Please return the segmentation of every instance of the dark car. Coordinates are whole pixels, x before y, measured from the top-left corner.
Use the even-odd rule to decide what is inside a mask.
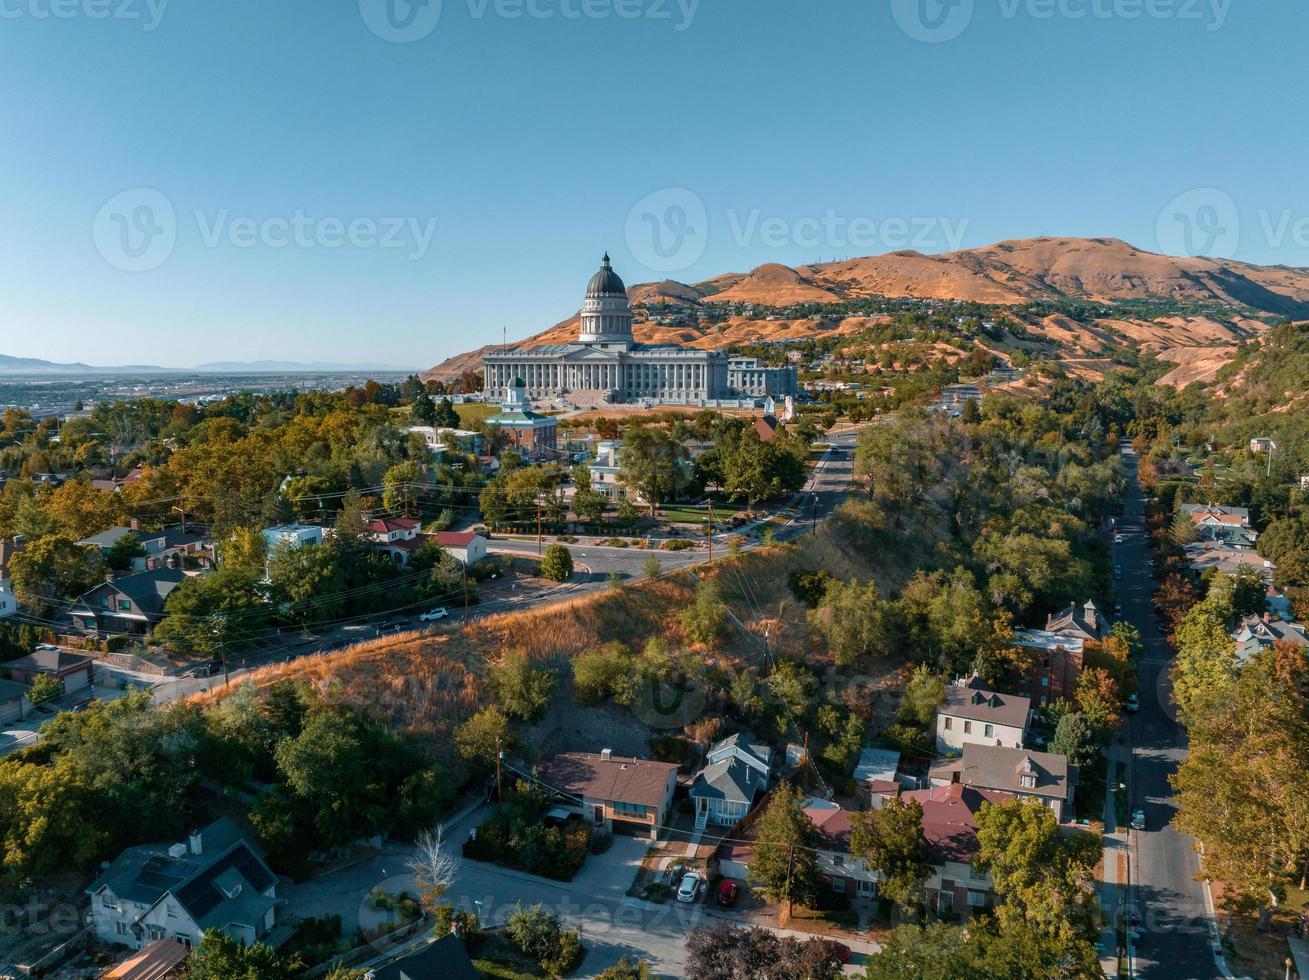
[[[739,895],[739,887],[737,883],[729,880],[724,880],[720,885],[717,896],[717,901],[720,906],[728,907],[736,905]]]
[[[377,631],[378,635],[390,632],[398,632],[406,629],[409,625],[408,619],[401,617],[385,620],[377,626]]]

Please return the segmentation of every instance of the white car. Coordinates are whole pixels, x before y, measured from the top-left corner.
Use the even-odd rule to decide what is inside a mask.
[[[1129,712],[1134,712],[1138,711],[1140,706],[1139,697],[1135,692],[1126,698],[1124,704],[1125,709]]]
[[[678,888],[676,897],[679,902],[691,904],[697,901],[703,880],[697,872],[689,872],[684,875]]]
[[[1124,536],[1121,534],[1116,534],[1114,537],[1114,544],[1120,544],[1124,543]]]
[[[420,615],[419,620],[425,622],[434,622],[445,618],[450,614],[446,608],[442,607],[431,610]]]

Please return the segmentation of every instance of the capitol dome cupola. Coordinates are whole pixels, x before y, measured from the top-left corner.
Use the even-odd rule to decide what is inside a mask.
[[[589,281],[581,314],[580,342],[590,344],[616,344],[629,345],[633,343],[632,326],[632,314],[623,280],[612,269],[609,256],[605,253],[601,267]]]

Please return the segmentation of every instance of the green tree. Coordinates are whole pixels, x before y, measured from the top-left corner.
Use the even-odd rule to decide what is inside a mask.
[[[44,704],[57,698],[63,693],[60,681],[51,675],[39,674],[32,681],[27,693],[27,699],[34,705]]]
[[[413,512],[424,493],[422,485],[425,481],[423,472],[418,464],[410,459],[389,467],[383,477],[383,506],[389,511],[398,511],[408,514]]]
[[[535,666],[523,652],[510,652],[500,665],[493,666],[490,671],[490,680],[498,702],[507,713],[528,722],[535,722],[543,715],[554,694],[556,683],[555,673],[548,668]]]
[[[652,555],[645,560],[643,571],[646,580],[654,580],[659,578],[662,573],[662,564],[656,556]]]
[[[342,564],[342,554],[347,545],[339,540],[331,543],[294,545],[284,544],[275,549],[268,563],[268,572],[272,593],[282,602],[284,614],[294,622],[307,623],[329,620],[340,614],[344,605],[342,596],[346,587],[346,576]]]
[[[879,809],[853,814],[852,853],[863,858],[868,869],[875,869],[881,873],[880,893],[902,908],[918,904],[921,898],[923,884],[932,873],[932,864],[922,828],[922,806],[916,801],[892,800]]]
[[[634,661],[631,651],[616,641],[602,647],[586,650],[573,659],[574,693],[576,698],[584,704],[597,705],[610,701],[621,704],[629,703],[631,698]]]
[[[1173,677],[1172,695],[1188,725],[1201,718],[1226,696],[1236,674],[1237,666],[1234,641],[1221,618],[1213,612],[1206,601],[1192,608],[1176,631],[1177,653]]]
[[[643,959],[633,963],[623,954],[618,962],[597,974],[597,980],[651,980],[651,974],[647,962]]]
[[[697,582],[693,603],[681,614],[681,626],[687,637],[693,643],[699,643],[711,650],[716,650],[729,633],[728,608],[723,601],[716,579],[702,578]]]
[[[386,788],[375,780],[375,767],[359,720],[347,712],[319,709],[310,712],[298,736],[280,741],[275,750],[277,765],[291,791],[312,810],[315,829],[325,843],[334,846],[374,832],[382,825],[387,811],[382,800]]]
[[[461,421],[457,411],[449,397],[442,397],[435,407],[435,412],[432,424],[445,428],[460,428]]]
[[[167,598],[164,608],[165,617],[153,630],[153,640],[172,649],[200,656],[212,656],[218,652],[239,649],[257,640],[266,628],[270,607],[262,592],[261,573],[238,563],[224,564],[209,574],[185,578]]]
[[[564,582],[571,578],[574,571],[574,566],[571,553],[565,545],[555,543],[548,546],[541,561],[540,570],[542,577],[555,582]]]
[[[879,597],[875,583],[860,584],[856,581],[843,582],[834,580],[828,585],[819,606],[807,614],[808,622],[822,634],[838,665],[849,666],[865,658],[890,656],[894,648],[894,630],[888,607]]]
[[[806,473],[803,458],[798,458],[776,442],[764,442],[753,429],[748,429],[731,449],[723,453],[721,459],[723,489],[730,499],[745,501],[748,507],[753,507],[755,503],[797,490],[804,485]]]
[[[187,962],[187,980],[290,980],[299,975],[303,968],[298,959],[283,959],[269,946],[258,942],[249,947],[219,930],[210,929],[205,931],[202,939]]]
[[[919,665],[914,670],[906,684],[904,696],[898,709],[898,715],[902,721],[925,728],[933,723],[937,709],[945,698],[945,679],[926,665]]]
[[[499,707],[493,705],[483,709],[455,728],[453,738],[456,749],[461,757],[489,769],[494,767],[500,749],[508,750],[512,746],[507,717]]]
[[[995,914],[1001,928],[1029,927],[1044,936],[1071,960],[1095,962],[1098,958],[1092,945],[1099,932],[1102,918],[1095,892],[1094,869],[1100,858],[1100,842],[1089,833],[1077,832],[1063,837],[1053,811],[1040,801],[1017,799],[983,806],[977,817],[978,850],[973,864],[988,873],[1001,900]]]
[[[1101,734],[1095,725],[1084,715],[1073,712],[1064,715],[1059,719],[1051,745],[1051,751],[1066,757],[1070,763],[1078,766],[1083,771],[1097,763],[1101,750]]]
[[[805,905],[816,897],[821,879],[813,848],[817,845],[817,830],[802,809],[802,802],[798,789],[788,783],[782,783],[775,789],[767,807],[758,822],[753,858],[748,874],[751,885],[762,891],[773,901],[793,900]]]
[[[648,503],[653,517],[662,502],[679,494],[689,485],[692,477],[689,455],[684,446],[665,430],[644,426],[630,429],[625,433],[621,452],[618,479],[621,484],[638,494]]]
[[[79,546],[67,537],[52,535],[35,540],[10,560],[10,572],[15,593],[25,602],[36,605],[43,605],[51,599],[77,597],[89,590],[103,578],[103,563],[99,555]]]

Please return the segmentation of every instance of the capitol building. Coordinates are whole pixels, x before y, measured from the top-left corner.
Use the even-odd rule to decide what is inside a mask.
[[[635,342],[632,331],[633,315],[622,279],[613,271],[607,253],[599,270],[589,281],[581,314],[581,326],[577,343],[499,350],[484,357],[485,385],[487,400],[505,399],[520,378],[527,398],[584,404],[621,403],[703,405],[738,404],[769,396],[780,397],[797,394],[797,369],[766,367],[755,358],[729,358],[724,352],[669,345],[648,345]]]

